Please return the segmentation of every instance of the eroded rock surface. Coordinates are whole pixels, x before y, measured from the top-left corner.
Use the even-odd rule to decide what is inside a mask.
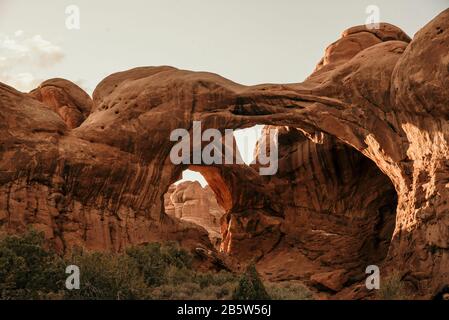
[[[449,282],[449,155],[449,90],[449,10],[445,10],[410,39],[400,29],[386,24],[374,31],[359,26],[345,31],[341,39],[331,45],[314,73],[302,83],[243,86],[214,74],[180,70],[170,67],[143,67],[113,74],[102,81],[95,90],[90,113],[78,103],[77,94],[56,85],[43,86],[29,96],[4,85],[0,85],[0,225],[3,230],[14,233],[32,225],[44,230],[48,238],[63,251],[77,244],[100,250],[119,250],[128,245],[152,241],[177,240],[190,247],[212,247],[204,229],[164,214],[164,194],[189,165],[173,165],[168,156],[175,142],[169,141],[171,131],[178,128],[191,129],[193,120],[201,120],[203,128],[233,129],[262,124],[278,127],[280,135],[279,173],[271,177],[261,177],[256,168],[243,165],[195,166],[205,177],[226,212],[222,230],[222,250],[244,261],[255,260],[265,276],[274,279],[296,278],[324,285],[333,291],[344,291],[353,284],[360,288],[365,265],[374,261],[380,264],[384,275],[396,269],[419,297],[429,297],[443,284]]]
[[[171,216],[182,220],[191,222],[204,228],[208,233],[212,243],[216,246],[219,246],[222,238],[221,233],[221,217],[225,214],[225,210],[218,205],[215,194],[209,186],[202,187],[198,182],[185,181],[177,185],[171,185],[164,197],[164,201],[165,213]]]
[[[44,82],[37,88],[29,93],[29,95],[49,107],[59,115],[70,129],[77,127],[84,121],[89,114],[92,108],[92,100],[89,95],[82,90],[79,86],[69,81],[62,79],[51,79]]]

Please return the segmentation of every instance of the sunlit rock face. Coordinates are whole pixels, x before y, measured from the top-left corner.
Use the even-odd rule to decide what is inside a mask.
[[[410,40],[400,29],[384,23],[376,30],[359,27],[349,29],[329,47],[315,71],[303,83],[244,86],[210,73],[180,70],[170,67],[142,67],[110,75],[96,87],[92,100],[65,82],[44,84],[28,95],[0,84],[0,229],[9,232],[20,232],[31,226],[44,231],[50,243],[63,252],[77,245],[99,250],[123,250],[126,246],[153,241],[178,241],[187,248],[213,247],[205,228],[165,213],[164,194],[189,165],[175,165],[170,160],[170,151],[175,143],[168,138],[173,129],[191,130],[193,121],[201,121],[203,128],[234,129],[266,124],[279,131],[279,171],[273,176],[261,176],[256,165],[225,165],[195,166],[207,180],[225,214],[222,221],[220,250],[242,261],[256,261],[264,276],[274,279],[300,279],[322,289],[352,297],[363,294],[356,286],[363,283],[363,266],[378,263],[384,275],[396,270],[420,298],[431,296],[440,285],[449,282],[449,163],[449,119],[447,109],[449,102],[449,13],[447,9],[432,20]]]

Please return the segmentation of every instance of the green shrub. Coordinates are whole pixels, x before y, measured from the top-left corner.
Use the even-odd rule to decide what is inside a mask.
[[[201,288],[204,288],[212,285],[213,286],[222,286],[229,283],[234,283],[236,286],[238,278],[233,274],[229,272],[223,270],[217,273],[210,272],[200,273],[195,273],[195,277],[194,277],[193,281],[199,284]]]
[[[230,299],[233,291],[237,285],[238,278],[232,273],[221,271],[217,273],[207,272],[203,273],[194,271],[186,268],[178,268],[171,266],[167,269],[164,280],[164,284],[153,287],[152,293],[151,295],[153,299],[169,299],[202,300],[217,300]]]
[[[273,300],[309,300],[313,299],[313,295],[311,291],[306,287],[303,284],[290,281],[289,282],[273,283],[266,283],[265,285],[268,293]]]
[[[66,277],[63,260],[56,255],[43,249],[44,238],[43,234],[34,231],[30,231],[21,237],[17,236],[6,236],[0,242],[0,299],[46,299],[59,296],[61,289]]]
[[[145,281],[149,286],[160,285],[164,283],[167,279],[167,273],[171,271],[170,266],[179,269],[191,269],[192,258],[189,253],[175,244],[169,243],[163,246],[158,243],[145,244],[147,245],[133,247],[126,250],[126,255],[130,257],[137,265],[140,271],[143,273]]]
[[[143,276],[135,262],[126,255],[118,255],[106,253],[91,253],[84,252],[80,253],[76,253],[69,258],[68,264],[73,264],[78,266],[80,270],[80,281],[81,285],[79,290],[66,290],[65,298],[69,299],[97,299],[118,300],[143,299],[150,298],[148,289]]]
[[[197,272],[192,267],[192,255],[174,243],[162,244],[155,243],[129,248],[124,253],[116,254],[75,250],[70,256],[63,258],[44,248],[44,235],[31,231],[21,237],[13,236],[6,236],[0,239],[0,299],[230,299],[239,279],[231,272]],[[80,270],[80,289],[69,290],[65,288],[65,281],[68,276],[65,271],[67,265],[77,265]]]
[[[245,273],[240,279],[239,283],[233,294],[233,300],[266,300],[271,299],[267,292],[258,274],[254,264],[251,264]]]

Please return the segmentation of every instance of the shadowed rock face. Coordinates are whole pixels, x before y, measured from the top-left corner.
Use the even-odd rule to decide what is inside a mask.
[[[273,185],[274,189],[268,206],[261,205],[258,209],[249,209],[242,212],[229,212],[227,221],[229,221],[228,235],[231,252],[244,258],[259,257],[259,271],[272,280],[301,280],[307,282],[321,290],[328,286],[316,281],[320,279],[328,280],[328,275],[338,275],[326,291],[335,292],[359,278],[363,277],[366,266],[373,264],[380,264],[386,257],[395,225],[397,196],[391,181],[378,168],[373,162],[352,148],[325,134],[320,145],[305,137],[298,129],[282,127],[266,127],[265,132],[274,129],[278,131],[279,151],[279,170],[276,176],[264,176],[265,185]],[[277,219],[268,220],[267,216],[272,218],[275,211]],[[251,228],[256,225],[256,219],[258,231],[254,232]],[[255,212],[263,217],[257,220]]]
[[[382,261],[383,275],[395,269],[412,285],[419,296],[429,296],[443,283],[449,283],[448,149],[449,55],[449,9],[430,21],[411,41],[399,28],[383,23],[378,31],[356,26],[344,32],[342,38],[330,46],[313,74],[302,83],[243,86],[214,74],[180,70],[169,67],[143,67],[113,74],[102,81],[94,91],[91,113],[78,127],[58,112],[60,103],[45,106],[47,100],[33,94],[37,100],[4,85],[0,85],[0,184],[0,227],[10,232],[22,231],[29,225],[41,228],[59,249],[66,250],[75,245],[104,250],[120,250],[127,245],[159,240],[177,240],[187,247],[212,246],[204,230],[166,215],[163,208],[163,196],[185,167],[172,165],[168,156],[174,143],[169,141],[170,131],[179,128],[191,129],[193,119],[201,121],[203,128],[233,129],[262,124],[274,126],[281,131],[279,173],[272,177],[260,177],[255,167],[236,165],[196,167],[207,179],[226,215],[222,229],[222,250],[243,260],[256,259],[267,277],[311,279],[311,283],[336,292],[359,280],[365,264]]]

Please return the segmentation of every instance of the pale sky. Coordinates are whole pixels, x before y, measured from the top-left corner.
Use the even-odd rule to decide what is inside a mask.
[[[0,0],[0,82],[4,82],[24,91],[32,89],[43,80],[54,77],[61,77],[76,82],[91,93],[99,81],[111,73],[139,66],[169,65],[184,69],[213,72],[243,84],[300,82],[309,75],[322,56],[326,46],[338,39],[343,30],[354,25],[364,24],[369,14],[365,10],[370,4],[379,7],[380,20],[397,25],[411,36],[435,16],[449,6],[449,0],[338,0],[321,1],[277,0],[129,0],[125,1],[89,0]],[[66,8],[70,5],[78,6],[80,13],[80,30],[69,30],[66,26]],[[255,137],[250,137],[248,142],[250,150],[255,143]],[[244,159],[250,158],[251,152],[241,152]]]

